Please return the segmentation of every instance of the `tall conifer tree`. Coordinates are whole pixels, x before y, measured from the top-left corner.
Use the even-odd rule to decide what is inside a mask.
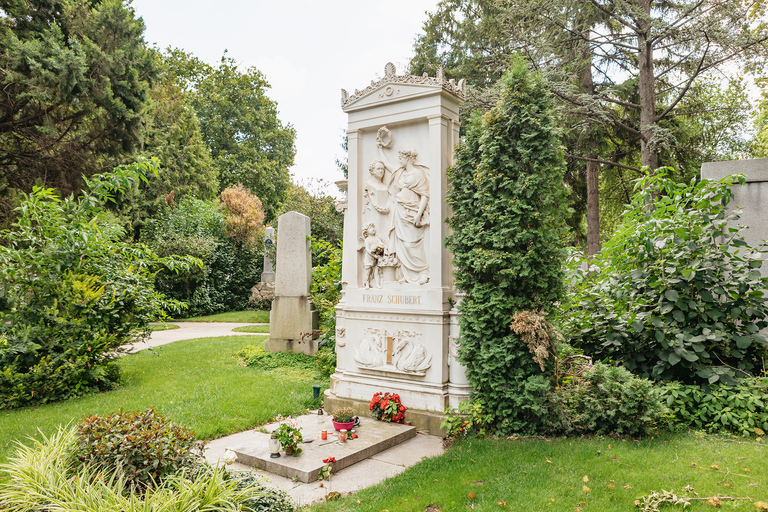
[[[549,96],[540,78],[530,74],[523,62],[517,60],[503,79],[504,85],[498,105],[469,126],[465,140],[457,149],[457,164],[448,171],[453,187],[447,198],[453,213],[448,223],[454,229],[446,244],[454,253],[456,285],[467,294],[458,308],[462,311],[460,360],[467,366],[467,375],[475,390],[483,397],[502,430],[507,432],[530,430],[536,415],[530,412],[533,405],[526,396],[526,382],[540,372],[523,341],[509,329],[513,314],[519,311],[548,310],[563,294],[562,241],[566,211],[566,190],[563,184],[565,166],[554,124]]]

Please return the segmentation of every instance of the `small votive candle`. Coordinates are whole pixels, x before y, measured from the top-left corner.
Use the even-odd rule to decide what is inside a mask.
[[[341,429],[339,435],[339,440],[341,443],[345,443],[347,440],[347,430],[345,429]]]
[[[327,430],[322,430],[321,433],[321,439],[323,440],[327,440],[328,433]]]

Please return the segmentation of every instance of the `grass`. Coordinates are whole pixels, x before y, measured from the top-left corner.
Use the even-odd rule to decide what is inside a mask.
[[[167,323],[158,323],[156,324],[150,324],[150,328],[152,332],[171,330],[179,329],[180,327],[178,325]]]
[[[197,322],[218,322],[241,323],[269,323],[270,311],[259,311],[247,310],[245,311],[241,311],[229,312],[212,315],[180,319],[174,319],[174,321]]]
[[[541,440],[471,440],[455,445],[442,456],[426,460],[379,484],[338,500],[316,505],[310,509],[314,512],[352,510],[359,512],[486,511],[635,511],[634,502],[640,496],[654,491],[671,490],[680,495],[694,496],[682,489],[689,484],[702,497],[718,496],[747,497],[768,503],[768,446],[755,442],[737,442],[725,439],[698,439],[693,434],[641,441],[619,440],[609,438]],[[755,504],[748,500],[724,500],[723,508],[755,512]],[[705,500],[694,501],[687,511],[714,510]],[[661,510],[682,510],[682,506],[662,505]]]
[[[266,325],[253,325],[237,327],[231,330],[235,332],[259,333],[270,333],[269,326],[268,324]]]
[[[264,371],[239,365],[233,354],[248,345],[263,345],[266,336],[228,336],[182,341],[124,356],[119,361],[123,371],[123,383],[118,389],[58,403],[0,412],[0,463],[5,462],[13,450],[13,442],[35,434],[38,428],[49,436],[57,426],[95,414],[104,414],[121,409],[142,410],[152,406],[175,422],[190,427],[200,439],[213,439],[269,422],[278,414],[295,416],[313,405],[312,384],[327,385],[327,381],[317,376],[316,371],[291,368]]]

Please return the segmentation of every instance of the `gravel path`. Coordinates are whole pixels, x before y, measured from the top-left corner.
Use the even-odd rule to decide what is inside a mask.
[[[244,335],[269,335],[258,333],[233,332],[232,329],[238,327],[257,324],[247,323],[199,322],[168,322],[174,325],[178,325],[179,329],[166,330],[153,332],[149,339],[145,342],[136,343],[126,346],[129,353],[135,352],[144,349],[163,345],[177,341],[208,337],[212,337]]]

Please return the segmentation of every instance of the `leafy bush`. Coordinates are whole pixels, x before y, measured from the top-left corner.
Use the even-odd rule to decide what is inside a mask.
[[[116,169],[112,174],[95,176],[87,181],[88,189],[81,198],[60,199],[53,190],[37,188],[23,200],[17,220],[12,229],[1,233],[8,245],[0,245],[0,286],[11,309],[8,324],[0,322],[0,333],[5,333],[6,341],[0,349],[0,409],[56,401],[96,390],[110,389],[119,379],[119,369],[113,362],[120,346],[142,340],[150,334],[149,322],[165,318],[164,310],[179,311],[183,304],[168,299],[153,288],[154,273],[161,267],[173,272],[200,264],[192,258],[160,258],[145,246],[128,244],[122,241],[123,231],[108,221],[102,206],[154,168],[151,162],[142,161],[133,165]]]
[[[550,99],[540,78],[532,76],[521,61],[516,61],[504,79],[504,87],[498,105],[468,127],[466,139],[456,147],[457,164],[447,172],[453,183],[447,199],[453,212],[448,222],[454,232],[446,238],[446,246],[454,252],[455,283],[467,295],[459,304],[461,333],[459,359],[467,366],[467,376],[474,389],[482,398],[502,433],[535,429],[534,418],[527,409],[530,395],[524,392],[527,380],[541,373],[529,356],[527,344],[509,329],[510,321],[516,311],[549,311],[563,293],[561,236],[566,215],[565,192],[562,181],[565,168],[555,131]]]
[[[224,469],[201,466],[199,471],[188,474],[181,473],[168,478],[150,493],[140,493],[120,476],[85,466],[75,473],[71,464],[77,445],[75,428],[61,428],[54,435],[33,441],[31,446],[20,446],[15,456],[0,468],[7,476],[0,488],[0,509],[9,512],[37,512],[43,510],[76,510],[86,512],[102,512],[106,510],[133,512],[152,510],[215,510],[223,512],[249,511],[258,512],[288,512],[294,509],[285,493],[262,486],[256,475],[247,474],[228,475]]]
[[[314,357],[305,354],[285,352],[268,352],[259,346],[249,345],[234,354],[242,365],[264,370],[270,370],[283,367],[301,369],[305,369],[318,370],[318,364]]]
[[[258,243],[259,234],[263,226],[264,214],[262,204],[259,198],[248,191],[241,185],[227,187],[221,194],[221,201],[226,212],[225,225],[227,236],[236,240],[241,243],[254,245]]]
[[[492,416],[486,412],[485,405],[481,399],[476,397],[469,401],[463,401],[459,403],[458,410],[451,408],[447,409],[440,426],[441,429],[445,429],[447,438],[453,441],[471,436],[485,436],[491,432],[489,430],[493,420]]]
[[[89,416],[76,426],[77,432],[76,458],[81,464],[100,471],[115,473],[130,486],[139,489],[155,487],[171,476],[179,473],[183,470],[190,470],[197,464],[201,463],[203,444],[194,440],[194,434],[185,427],[174,424],[168,419],[158,414],[152,407],[144,411],[120,412],[104,416]]]
[[[623,367],[611,366],[598,362],[580,378],[574,378],[560,387],[553,390],[550,395],[550,427],[556,432],[568,435],[595,434],[614,434],[630,436],[642,436],[657,428],[668,415],[669,411],[661,398],[661,391],[649,380],[636,377]]]
[[[661,388],[661,397],[679,422],[685,427],[712,432],[728,432],[741,434],[763,436],[768,430],[768,377],[741,379],[736,387],[720,384],[709,386],[705,389],[696,385],[687,385],[677,382],[669,382]]]
[[[341,296],[341,273],[342,249],[326,241],[313,239],[312,250],[314,257],[318,262],[313,271],[310,299],[319,314],[319,328],[321,332],[319,345],[320,349],[316,355],[320,364],[321,371],[327,376],[332,374],[336,366],[335,342],[336,328],[336,312],[335,308]]]
[[[739,213],[726,208],[733,196],[731,186],[736,179],[743,184],[744,177],[729,178],[716,182],[705,180],[688,186],[672,183],[660,169],[658,175],[645,177],[636,183],[635,193],[618,232],[586,271],[575,262],[572,294],[564,306],[562,329],[574,344],[596,358],[616,360],[640,376],[657,380],[675,380],[687,383],[735,383],[737,378],[748,377],[761,370],[768,351],[768,341],[759,331],[768,325],[768,307],[765,292],[768,280],[760,275],[760,254],[748,245],[735,225]]]
[[[190,255],[201,259],[204,264],[201,269],[185,273],[162,272],[157,275],[156,286],[164,293],[187,304],[190,316],[202,316],[221,312],[247,309],[252,286],[260,280],[263,258],[260,240],[260,225],[257,213],[241,211],[245,205],[256,205],[257,198],[237,189],[229,190],[224,196],[229,206],[225,209],[218,201],[202,201],[188,196],[177,204],[169,206],[161,215],[146,226],[142,234],[144,241],[160,255]]]

